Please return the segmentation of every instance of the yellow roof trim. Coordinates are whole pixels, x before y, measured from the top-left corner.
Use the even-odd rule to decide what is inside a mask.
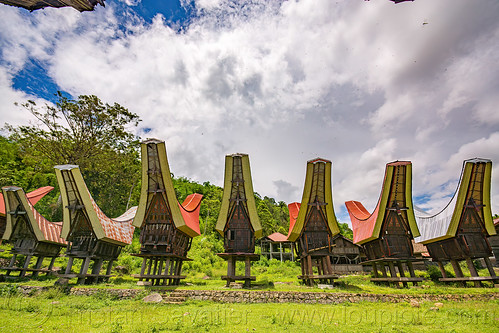
[[[460,222],[463,210],[463,206],[464,206],[467,194],[470,180],[472,172],[473,165],[469,163],[466,163],[465,166],[460,186],[458,190],[458,195],[455,206],[454,211],[445,236],[449,238],[455,236]]]
[[[257,212],[254,194],[251,175],[251,171],[249,161],[249,155],[242,155],[242,169],[244,182],[245,196],[246,194],[248,212],[250,220],[252,226],[255,234],[255,238],[260,238],[263,232],[259,218]]]
[[[224,187],[222,201],[220,210],[216,226],[216,230],[224,237],[224,230],[228,215],[229,204],[231,192],[232,184],[232,162],[233,156],[227,155],[225,159]]]

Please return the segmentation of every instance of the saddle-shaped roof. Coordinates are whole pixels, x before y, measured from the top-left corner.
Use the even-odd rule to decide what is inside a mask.
[[[74,215],[77,210],[83,210],[97,238],[121,245],[126,245],[132,243],[134,228],[132,224],[133,219],[136,213],[137,207],[133,207],[117,218],[110,218],[104,214],[100,208],[95,202],[88,190],[80,171],[79,167],[74,165],[61,165],[55,166],[55,170],[61,193],[63,205],[63,225],[61,234],[63,238],[67,239],[69,235],[73,221]]]
[[[386,164],[385,174],[381,192],[377,205],[371,215],[367,210],[359,201],[351,201],[345,202],[352,224],[354,240],[354,244],[363,244],[373,240],[379,238],[381,228],[389,210],[395,210],[406,218],[413,237],[419,236],[419,231],[414,216],[412,200],[412,164],[408,161],[397,161]],[[405,207],[389,207],[389,201],[405,203]]]
[[[200,204],[203,196],[196,193],[189,195],[182,204],[178,202],[172,180],[167,158],[165,142],[157,139],[148,139],[141,144],[142,167],[142,182],[141,195],[137,212],[133,222],[134,226],[140,228],[144,223],[148,206],[151,204],[152,198],[155,194],[161,194],[170,209],[173,221],[176,227],[183,232],[191,237],[199,236],[200,232],[199,220]]]
[[[47,242],[65,245],[66,241],[61,237],[62,222],[50,222],[45,218],[36,210],[26,194],[21,187],[10,186],[10,187],[2,187],[3,197],[5,198],[6,218],[6,229],[3,238],[9,241],[13,235],[15,221],[13,220],[20,215],[24,215],[32,230],[37,240]],[[42,193],[48,193],[51,189],[46,188],[46,189],[36,192],[43,197]]]
[[[436,214],[429,214],[423,210],[418,208],[415,209],[415,215],[418,226],[421,233],[420,237],[415,238],[415,241],[426,244],[454,237],[458,229],[459,224],[462,215],[467,206],[473,207],[476,211],[481,223],[489,236],[496,234],[491,212],[490,194],[492,162],[489,160],[476,158],[464,161],[458,186],[452,198],[445,208]]]
[[[243,178],[237,181],[242,182],[242,186],[237,185],[237,191],[243,191],[244,199],[248,212],[248,216],[256,238],[260,238],[262,234],[262,229],[256,208],[249,161],[249,156],[246,154],[233,154],[226,156],[225,163],[224,186],[221,208],[216,226],[216,229],[223,237],[225,228],[228,221],[229,210],[231,201],[233,198],[236,184],[233,181],[233,175],[235,174],[233,161],[240,158],[241,162],[241,169],[236,172]]]
[[[288,240],[295,242],[299,238],[306,223],[306,219],[309,214],[310,209],[317,209],[314,207],[319,207],[333,236],[340,233],[339,226],[334,211],[332,195],[332,188],[331,175],[332,165],[331,161],[319,158],[307,162],[307,166],[304,189],[301,203],[296,202],[288,204],[288,208],[290,217],[290,226],[288,234]]]

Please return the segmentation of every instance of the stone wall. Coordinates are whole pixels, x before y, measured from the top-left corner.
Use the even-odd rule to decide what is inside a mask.
[[[322,292],[260,291],[228,290],[175,290],[169,294],[178,297],[185,297],[192,300],[206,300],[227,303],[306,303],[329,304],[336,304],[348,302],[353,303],[362,301],[377,302],[388,302],[395,303],[414,300],[423,301],[439,301],[446,300],[450,301],[489,300],[495,300],[499,298],[499,293],[468,295],[469,294],[425,295],[383,294],[356,294],[344,293]]]
[[[411,300],[424,301],[468,301],[472,300],[479,301],[499,300],[499,293],[479,294],[457,294],[435,295],[428,294],[418,295],[390,294],[361,294],[326,292],[303,292],[281,291],[258,291],[236,290],[188,290],[177,289],[170,291],[164,291],[165,298],[172,297],[179,297],[192,300],[205,300],[226,303],[283,303],[336,304],[348,302],[353,303],[362,301],[377,302],[388,302],[392,303],[405,302],[410,302]],[[74,287],[67,287],[66,292],[71,295],[89,296],[98,293],[105,293],[120,299],[133,298],[145,293],[144,289],[109,289]],[[19,289],[22,294],[28,296],[57,287],[46,287],[20,286]]]

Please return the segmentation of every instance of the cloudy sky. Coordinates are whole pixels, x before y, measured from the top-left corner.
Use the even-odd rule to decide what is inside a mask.
[[[105,8],[98,6],[94,12],[80,13],[71,8],[28,11],[0,4],[0,123],[23,124],[30,120],[29,115],[13,103],[33,99],[41,103],[53,101],[53,92],[60,90],[72,95],[95,94],[108,103],[117,102],[141,116],[142,121],[136,133],[142,138],[155,137],[166,141],[171,169],[176,176],[223,185],[224,155],[239,152],[249,153],[255,191],[285,202],[300,201],[307,160],[321,156],[333,162],[333,200],[339,221],[350,222],[343,203],[348,200],[362,201],[370,211],[377,203],[386,162],[410,159],[413,163],[413,194],[416,205],[435,211],[443,207],[455,191],[464,159],[476,157],[490,158],[494,163],[492,191],[493,213],[499,213],[499,4],[496,0],[420,0],[395,4],[387,0],[362,1],[300,0],[283,1],[253,0],[197,0],[159,1],[107,0]]]

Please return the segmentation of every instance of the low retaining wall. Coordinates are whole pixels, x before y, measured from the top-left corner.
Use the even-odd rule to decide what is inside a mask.
[[[206,300],[227,303],[310,303],[325,304],[354,303],[363,301],[374,302],[388,302],[392,303],[405,302],[410,302],[411,300],[426,301],[440,301],[444,300],[453,301],[464,301],[475,300],[486,301],[499,299],[499,293],[469,295],[469,294],[426,295],[382,294],[358,294],[319,292],[301,292],[259,291],[236,291],[228,290],[224,291],[202,290],[176,290],[169,294],[179,297],[186,297],[192,300]]]
[[[499,293],[477,294],[456,294],[434,295],[430,294],[416,295],[394,294],[358,294],[323,292],[262,291],[230,290],[188,290],[176,289],[169,291],[164,291],[165,296],[184,297],[191,300],[205,300],[226,303],[299,303],[336,304],[348,302],[353,303],[364,301],[373,302],[388,302],[392,303],[409,302],[412,300],[423,301],[468,301],[472,300],[479,301],[490,301],[499,299]],[[144,289],[102,289],[78,287],[67,287],[66,292],[71,295],[89,296],[98,293],[105,293],[120,299],[133,298],[145,293]],[[20,286],[19,289],[21,293],[28,296],[57,287],[44,287]]]

